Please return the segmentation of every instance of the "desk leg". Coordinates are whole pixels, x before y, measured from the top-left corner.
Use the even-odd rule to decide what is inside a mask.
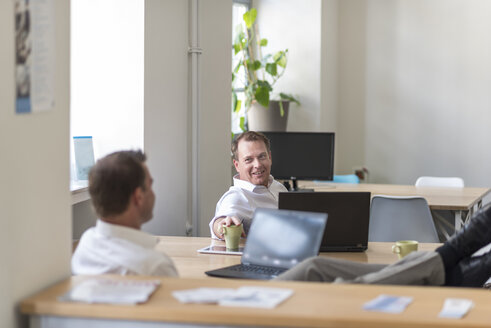
[[[437,230],[443,237],[445,241],[449,239],[450,238],[449,231],[453,233],[455,226],[451,224],[451,222],[443,217],[438,210],[431,210],[431,213]],[[455,214],[456,213],[452,212],[451,213],[455,215]]]
[[[462,225],[462,219],[463,211],[459,210],[454,212],[455,220],[455,231],[457,231],[461,229]]]
[[[470,220],[474,213],[474,209],[473,207],[468,210],[469,211],[465,211],[459,210],[460,211],[455,211],[455,231],[457,231],[461,229],[463,225],[464,225]]]

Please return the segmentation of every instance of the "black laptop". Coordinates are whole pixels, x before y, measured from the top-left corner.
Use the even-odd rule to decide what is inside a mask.
[[[318,255],[328,214],[270,209],[256,209],[249,232],[241,260],[241,264],[205,272],[209,276],[233,278],[256,279],[267,280],[275,277],[309,257]]]
[[[325,252],[345,251],[349,252],[364,251],[367,249],[368,240],[370,205],[370,200],[371,196],[370,192],[304,192],[300,193],[296,192],[287,192],[279,194],[279,208],[282,209],[328,213],[329,217],[321,244],[320,251]]]

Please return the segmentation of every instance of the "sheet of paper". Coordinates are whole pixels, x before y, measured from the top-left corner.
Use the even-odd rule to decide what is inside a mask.
[[[59,298],[60,301],[70,301],[92,303],[127,304],[133,304],[146,302],[150,296],[160,284],[160,281],[156,280],[130,280],[102,279],[95,278],[86,280],[74,287],[67,293]]]
[[[444,318],[448,318],[459,319],[463,317],[472,309],[474,305],[473,301],[466,299],[446,298],[442,309],[440,313],[439,312],[439,317]]]
[[[171,294],[178,300],[183,303],[216,303],[222,306],[254,307],[257,308],[274,308],[293,294],[293,290],[276,288],[252,287],[248,286],[237,289],[219,288],[201,288],[186,290],[175,291]]]
[[[293,294],[293,290],[289,289],[254,287],[242,287],[238,289],[234,297],[220,300],[218,304],[222,306],[246,307],[261,308],[266,308],[270,309],[275,307],[287,299]]]
[[[220,299],[221,299],[233,296],[236,292],[236,289],[226,288],[198,288],[196,289],[182,290],[173,292],[172,295],[178,300],[182,303],[218,303]]]
[[[402,297],[398,296],[386,295],[383,294],[370,301],[364,304],[363,309],[370,311],[382,312],[389,313],[402,313],[411,302],[412,302],[413,298],[411,297]]]

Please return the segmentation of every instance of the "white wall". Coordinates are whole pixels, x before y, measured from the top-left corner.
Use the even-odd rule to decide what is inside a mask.
[[[0,206],[1,210],[0,249],[0,327],[19,327],[20,323],[15,316],[17,303],[22,299],[70,275],[69,261],[71,252],[71,217],[69,183],[69,22],[70,13],[68,0],[55,0],[56,49],[55,107],[52,111],[25,115],[15,115],[14,100],[14,1],[0,1],[0,42],[2,46],[0,60],[0,148]]]
[[[190,104],[188,100],[189,76],[189,5],[188,1],[176,0],[169,1],[147,0],[145,10],[145,101],[144,136],[145,150],[149,156],[148,165],[155,179],[154,187],[157,197],[153,220],[144,226],[145,230],[162,235],[184,235],[186,231],[186,222],[190,222],[193,213],[192,172],[192,120]],[[199,21],[201,45],[203,53],[200,57],[200,70],[201,104],[198,117],[199,152],[198,159],[200,166],[198,184],[198,231],[194,234],[209,235],[206,225],[213,216],[216,203],[221,195],[230,185],[230,132],[231,36],[231,1],[201,0],[199,4],[200,16]]]
[[[339,15],[351,29],[340,29],[340,38],[352,43],[365,41],[365,45],[359,44],[357,52],[366,53],[364,63],[357,61],[361,68],[350,77],[361,84],[352,92],[339,95],[343,100],[355,99],[359,108],[353,113],[364,120],[365,139],[361,140],[357,126],[350,127],[347,117],[339,126],[348,134],[353,134],[353,144],[364,140],[366,162],[371,172],[371,181],[380,182],[413,184],[419,175],[462,176],[468,186],[491,186],[491,178],[487,170],[491,163],[491,152],[487,151],[491,133],[489,125],[491,118],[491,96],[489,92],[491,85],[491,41],[489,37],[491,2],[475,0],[410,0],[386,1],[382,0],[356,1],[339,1],[340,12],[349,11],[350,15]],[[352,159],[346,157],[344,166],[359,164]],[[349,56],[349,49],[340,48],[340,56]],[[354,20],[352,15],[358,15],[360,19]],[[351,33],[355,28],[358,33]]]
[[[288,64],[284,75],[278,81],[273,88],[274,92],[281,92],[290,93],[299,97],[302,106],[291,104],[287,131],[325,131],[321,125],[321,99],[320,95],[321,87],[321,0],[302,1],[296,0],[284,0],[280,1],[270,0],[259,0],[254,2],[258,12],[257,20],[260,37],[268,39],[268,44],[264,49],[263,53],[275,53],[280,50],[289,49]]]
[[[269,40],[271,49],[290,48],[290,60],[287,71],[280,84],[283,90],[299,94],[302,101],[301,108],[294,109],[288,130],[336,131],[336,174],[352,173],[355,167],[368,166],[371,182],[413,184],[419,175],[462,176],[468,186],[490,186],[491,180],[486,168],[491,164],[491,153],[486,151],[487,142],[491,136],[486,124],[490,120],[491,48],[489,13],[491,9],[491,2],[478,0],[360,0],[288,1],[256,0],[261,35]],[[297,62],[297,54],[302,62]]]

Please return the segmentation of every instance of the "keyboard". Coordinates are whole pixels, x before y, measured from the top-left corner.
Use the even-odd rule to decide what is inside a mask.
[[[271,267],[255,265],[248,265],[240,264],[235,266],[229,267],[229,270],[239,272],[248,272],[258,274],[262,274],[267,275],[276,276],[286,271],[286,269],[280,268]]]

